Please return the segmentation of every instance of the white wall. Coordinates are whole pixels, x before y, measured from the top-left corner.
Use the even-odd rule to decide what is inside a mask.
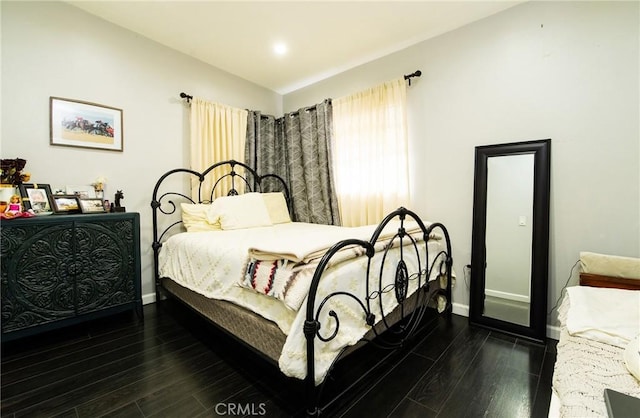
[[[551,138],[551,209],[549,310],[554,305],[581,250],[640,257],[640,226],[639,33],[639,2],[529,2],[284,96],[283,109],[288,112],[329,97],[337,98],[420,69],[424,74],[409,87],[410,130],[413,158],[412,184],[415,210],[427,219],[441,221],[448,226],[453,241],[454,263],[459,279],[454,294],[454,303],[467,306],[469,291],[462,278],[463,266],[470,263],[474,161],[474,148],[478,145]],[[555,323],[555,314],[548,322]]]
[[[270,114],[282,114],[282,100],[280,95],[169,49],[140,36],[99,19],[65,3],[51,2],[32,3],[1,1],[2,106],[0,151],[2,158],[24,158],[28,161],[25,170],[32,173],[31,181],[57,186],[91,184],[99,175],[108,178],[106,197],[112,200],[116,189],[122,189],[125,197],[122,203],[129,212],[139,212],[141,217],[141,236],[143,295],[153,294],[151,238],[151,212],[149,204],[153,187],[158,177],[169,169],[188,165],[188,109],[178,97],[182,91],[213,101],[241,108],[258,109]],[[124,125],[124,152],[118,152],[49,146],[49,96],[57,96],[102,104],[123,109]]]

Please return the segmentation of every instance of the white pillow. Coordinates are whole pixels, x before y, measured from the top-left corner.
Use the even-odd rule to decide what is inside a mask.
[[[269,193],[262,193],[263,199],[270,217],[272,224],[288,223],[292,222],[290,216],[285,197],[282,192],[273,192]]]
[[[266,226],[273,225],[261,194],[253,192],[235,196],[225,196],[215,199],[211,206],[209,216],[214,219],[219,219],[222,230],[228,230]]]
[[[182,215],[182,220],[185,227],[188,232],[199,232],[215,230],[222,230],[221,226],[218,220],[215,218],[210,217],[209,213],[211,206],[210,204],[197,204],[181,203]]]
[[[640,334],[630,341],[625,350],[623,355],[626,367],[633,376],[640,382]]]
[[[626,257],[586,252],[580,252],[580,259],[582,266],[582,271],[586,273],[633,279],[640,279],[640,258]]]

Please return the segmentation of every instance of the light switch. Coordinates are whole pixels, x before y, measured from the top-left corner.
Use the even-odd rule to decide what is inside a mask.
[[[522,215],[520,216],[519,217],[519,226],[526,226],[526,216]]]

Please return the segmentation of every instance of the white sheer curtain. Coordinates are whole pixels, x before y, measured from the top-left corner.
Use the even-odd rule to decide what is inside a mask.
[[[201,172],[216,162],[232,159],[243,162],[245,150],[245,141],[247,130],[247,110],[210,102],[194,97],[191,104],[190,119],[190,151],[191,169]],[[203,185],[202,200],[209,200],[214,180],[220,177],[214,169],[213,175],[207,175],[208,179]],[[214,198],[226,194],[231,186],[231,181],[227,181],[216,187]],[[193,182],[192,187],[192,198],[198,198],[198,182]],[[242,174],[239,168],[237,174]],[[236,182],[236,188],[241,191]]]
[[[406,83],[403,77],[349,96],[333,100],[334,144],[334,172],[342,226],[356,226],[379,223],[385,215],[401,206],[407,206],[409,202],[408,140],[406,114]]]

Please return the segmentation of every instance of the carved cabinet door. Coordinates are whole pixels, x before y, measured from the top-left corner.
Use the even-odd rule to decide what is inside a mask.
[[[75,277],[78,314],[99,310],[132,302],[135,298],[134,281],[135,276],[134,243],[134,226],[131,219],[115,219],[98,222],[77,222],[75,229]]]
[[[8,332],[14,330],[27,328],[72,317],[76,314],[74,283],[73,230],[70,223],[55,224],[34,222],[30,224],[23,223],[18,226],[4,224],[1,229],[2,261],[0,269],[2,300],[2,332]]]

